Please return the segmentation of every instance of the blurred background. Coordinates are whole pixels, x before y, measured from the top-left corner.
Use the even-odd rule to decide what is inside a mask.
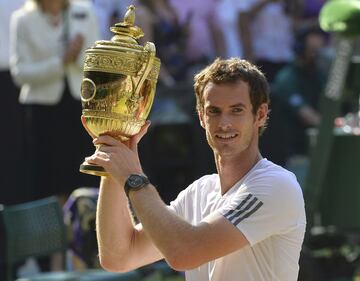
[[[134,3],[137,15],[136,23],[146,33],[139,43],[154,42],[162,65],[153,107],[149,118],[152,122],[150,129],[140,144],[140,155],[144,170],[167,204],[174,199],[180,191],[202,175],[216,172],[212,152],[208,146],[196,112],[193,85],[193,75],[216,58],[240,57],[251,61],[260,67],[268,79],[271,87],[271,110],[268,128],[260,140],[260,148],[264,157],[294,172],[302,186],[305,197],[308,217],[308,229],[300,262],[299,280],[314,281],[360,280],[360,178],[358,168],[360,156],[359,70],[360,1],[355,0],[92,0],[0,0],[0,90],[1,94],[0,179],[0,280],[119,280],[184,280],[183,274],[175,272],[161,262],[128,274],[107,274],[99,269],[94,225],[99,178],[79,173],[79,164],[95,150],[80,121],[81,110],[80,93],[84,53],[97,40],[110,40],[112,36],[109,27],[122,20],[128,6]],[[31,232],[40,231],[41,220],[53,221],[51,217],[40,217],[54,203],[54,221],[59,218],[59,245],[53,250],[15,255],[17,242],[32,237]],[[25,224],[38,216],[38,225],[22,229],[23,236],[10,231],[11,224]],[[331,25],[329,18],[342,21],[341,14],[352,17],[345,25],[351,29],[351,34],[344,32],[339,24]],[[22,221],[10,215],[21,210],[30,216]],[[31,242],[39,249],[46,240],[44,235],[44,240]],[[324,9],[329,2],[337,2],[335,9]],[[323,15],[321,28],[319,22],[320,11]]]

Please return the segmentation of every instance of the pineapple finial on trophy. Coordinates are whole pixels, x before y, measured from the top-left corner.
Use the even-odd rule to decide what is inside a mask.
[[[123,21],[115,24],[115,26],[111,27],[110,30],[115,34],[112,38],[111,41],[115,42],[119,41],[131,43],[133,43],[134,44],[138,42],[136,40],[144,36],[142,29],[135,25],[136,14],[135,13],[135,7],[134,5],[130,5],[127,10],[124,17]]]
[[[128,9],[124,17],[124,22],[128,23],[128,24],[133,26],[135,23],[135,7],[134,5],[130,5],[128,8]]]

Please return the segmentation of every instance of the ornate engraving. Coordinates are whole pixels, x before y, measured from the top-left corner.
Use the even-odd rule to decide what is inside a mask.
[[[109,73],[124,74],[124,75],[137,76],[141,70],[146,59],[146,56],[133,53],[124,53],[120,56],[117,54],[102,54],[102,52],[87,52],[85,58],[84,67],[84,71],[97,71]],[[160,69],[160,60],[155,60],[150,73],[146,79],[157,81]]]
[[[98,71],[110,73],[114,73],[134,76],[139,70],[142,66],[141,62],[135,54],[128,53],[124,53],[122,56],[109,54],[92,53],[88,53],[85,58],[84,67],[84,71]]]
[[[140,104],[143,100],[143,97],[138,97],[132,96],[128,99],[127,99],[126,103],[125,103],[130,114],[134,114],[138,109]]]
[[[160,61],[155,59],[154,64],[148,76],[148,80],[157,81],[160,71]]]

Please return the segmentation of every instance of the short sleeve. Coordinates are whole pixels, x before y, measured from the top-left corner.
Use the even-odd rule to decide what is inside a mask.
[[[206,175],[195,181],[191,184],[184,190],[180,192],[176,199],[170,203],[169,208],[175,212],[176,214],[192,224],[196,224],[200,222],[205,214],[202,210],[206,206],[208,201],[208,197],[217,193],[212,190],[216,187],[217,181],[217,174],[211,175]]]
[[[260,177],[244,184],[239,190],[231,202],[221,209],[220,213],[244,234],[251,246],[273,235],[280,235],[288,232],[298,227],[298,224],[305,224],[304,205],[301,189],[295,178],[287,176],[282,178],[274,177]]]
[[[199,181],[199,179],[191,184],[185,189],[181,191],[178,195],[175,200],[171,201],[169,206],[168,207],[181,217],[184,218],[186,217],[186,212],[189,208],[189,206],[193,206],[193,200],[194,196],[193,195],[196,190],[196,187]]]
[[[180,192],[175,200],[171,201],[169,206],[168,207],[169,209],[173,211],[178,215],[182,217],[184,217],[185,202],[186,192],[187,192],[186,189]]]

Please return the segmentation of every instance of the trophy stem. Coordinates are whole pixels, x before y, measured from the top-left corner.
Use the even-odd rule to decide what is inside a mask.
[[[103,167],[98,165],[92,164],[90,164],[85,161],[80,165],[80,167],[79,171],[83,173],[98,176],[108,176],[108,174]]]

